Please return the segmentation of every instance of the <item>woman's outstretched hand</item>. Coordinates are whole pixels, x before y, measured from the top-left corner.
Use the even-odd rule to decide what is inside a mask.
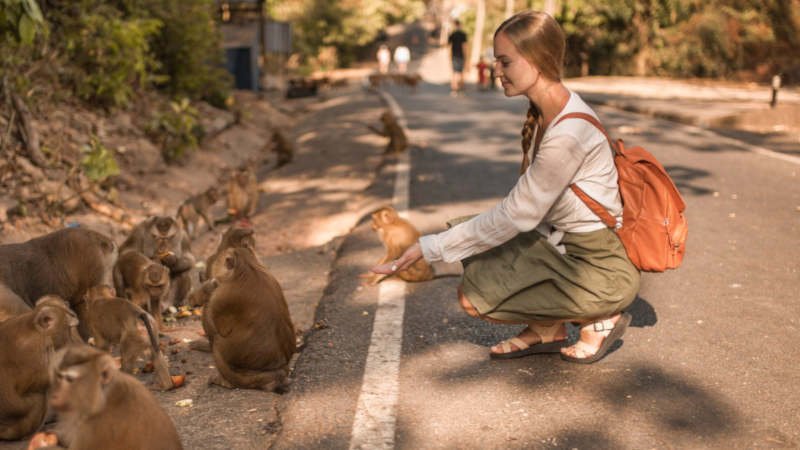
[[[391,275],[408,267],[418,260],[423,256],[419,243],[415,243],[410,247],[398,258],[392,261],[374,266],[370,270],[377,274]]]

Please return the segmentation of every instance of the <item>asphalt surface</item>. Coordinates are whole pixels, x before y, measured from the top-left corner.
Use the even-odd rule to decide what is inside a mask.
[[[408,448],[797,448],[800,444],[799,359],[792,347],[798,336],[796,293],[800,287],[800,214],[799,163],[791,154],[755,151],[752,145],[734,142],[695,126],[600,106],[596,109],[609,130],[629,143],[646,146],[665,166],[687,200],[690,229],[687,256],[681,269],[661,274],[644,274],[640,296],[630,309],[635,320],[609,357],[591,366],[574,365],[549,354],[499,362],[488,359],[488,346],[515,334],[520,327],[491,325],[465,316],[454,299],[458,278],[445,278],[407,286],[394,440],[387,447]],[[388,89],[404,109],[412,139],[411,162],[410,218],[424,233],[442,230],[446,219],[486,209],[508,192],[517,175],[519,160],[519,128],[526,104],[494,92],[470,92],[464,97],[450,98],[446,84],[426,84],[414,94],[399,86]],[[366,223],[359,224],[343,242],[315,318],[317,327],[298,361],[291,393],[284,396],[275,448],[348,448],[376,309],[377,287],[361,287],[357,275],[366,271],[381,255],[381,245]],[[385,165],[372,194],[391,199],[393,165]]]

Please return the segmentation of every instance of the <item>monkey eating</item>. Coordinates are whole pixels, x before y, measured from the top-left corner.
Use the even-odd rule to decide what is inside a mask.
[[[117,257],[117,247],[113,240],[102,234],[83,227],[77,227],[58,230],[22,243],[0,245],[0,320],[28,311],[33,307],[36,300],[46,295],[56,295],[66,300],[72,305],[80,301],[85,290],[93,285],[111,282],[112,269]]]
[[[118,370],[112,357],[107,353],[83,344],[69,346],[57,353],[50,371],[50,391],[49,404],[58,416],[55,431],[60,448],[79,450],[110,449],[148,449],[181,450],[182,446],[178,433],[171,419],[161,407],[153,395],[135,378]]]
[[[384,207],[371,214],[371,227],[377,234],[386,251],[385,256],[376,264],[383,264],[399,258],[407,248],[414,244],[420,237],[419,231],[408,221],[399,216],[395,209],[391,207]],[[435,277],[434,272],[430,264],[423,259],[419,259],[409,267],[395,274],[402,279],[409,282],[428,281]],[[376,274],[366,274],[362,276],[368,279],[367,284],[374,285],[386,278],[388,276]]]
[[[32,311],[10,318],[0,324],[0,397],[0,440],[17,440],[37,430],[43,422],[47,413],[48,364],[55,351],[70,343],[81,341],[76,329],[78,320],[65,301],[59,297],[48,294],[37,301]]]
[[[209,230],[214,230],[214,221],[209,218],[210,210],[213,205],[219,200],[219,193],[217,188],[213,186],[199,194],[191,196],[180,205],[177,212],[177,217],[191,239],[194,239],[198,235],[200,217],[205,222]]]
[[[211,274],[218,283],[203,310],[202,323],[209,344],[207,349],[212,353],[219,375],[212,378],[209,382],[228,388],[238,387],[271,391],[282,389],[289,371],[288,364],[296,348],[295,331],[283,292],[278,282],[261,263],[249,248],[228,248],[215,260]],[[199,350],[200,345],[192,347]]]
[[[191,246],[188,237],[174,219],[169,216],[154,216],[148,218],[136,225],[129,236],[120,247],[120,255],[131,249],[136,250],[152,260],[160,262],[170,270],[170,292],[161,308],[181,304],[191,290],[193,282],[191,272],[194,268],[195,258],[191,252]]]
[[[152,260],[140,252],[132,249],[123,251],[119,257],[114,269],[114,284],[117,291],[157,319],[157,329],[161,330],[163,325],[162,318],[162,312],[165,307],[170,289],[170,273],[167,267]]]
[[[367,125],[369,129],[378,134],[385,137],[389,137],[389,141],[386,146],[385,153],[399,153],[403,151],[407,148],[408,142],[404,131],[398,122],[397,118],[388,110],[381,114],[380,119],[383,125],[383,129],[379,130],[371,125]]]
[[[85,340],[92,336],[97,347],[106,351],[111,351],[112,346],[118,347],[121,359],[121,370],[132,374],[138,357],[144,357],[149,353],[149,359],[153,366],[156,386],[163,391],[174,387],[169,371],[166,359],[160,350],[155,319],[140,307],[125,299],[117,297],[112,287],[105,285],[99,285],[89,289],[84,297],[84,302],[79,305],[77,311],[80,322],[79,328]],[[146,339],[141,335],[137,325],[140,320],[144,326],[149,339]]]
[[[234,171],[227,185],[227,206],[228,214],[235,219],[248,218],[254,214],[258,203],[258,186],[255,174],[251,168],[246,166],[243,166]]]

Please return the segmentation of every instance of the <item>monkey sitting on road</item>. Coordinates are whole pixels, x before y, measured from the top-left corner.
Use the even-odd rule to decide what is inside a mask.
[[[228,182],[227,189],[227,206],[228,214],[235,219],[248,218],[254,214],[257,206],[259,193],[258,186],[255,174],[251,168],[247,166],[243,166],[234,171]]]
[[[371,214],[371,228],[375,230],[386,251],[385,255],[377,264],[383,264],[399,258],[407,248],[414,244],[420,237],[419,231],[408,221],[400,217],[392,207],[384,207]],[[406,281],[425,281],[433,279],[435,275],[431,265],[423,259],[420,259],[404,270],[397,272],[397,276]],[[367,284],[375,285],[387,276],[369,273],[361,276],[368,278]]]
[[[246,248],[228,248],[215,260],[211,274],[218,283],[203,310],[202,325],[208,340],[208,346],[192,345],[193,349],[211,351],[220,376],[212,377],[211,383],[230,388],[237,387],[272,391],[283,388],[288,372],[288,364],[296,348],[295,332],[288,307],[279,284],[260,262],[252,251]]]
[[[76,330],[78,320],[65,301],[56,296],[45,296],[37,301],[32,311],[10,318],[0,324],[0,397],[0,440],[16,440],[35,432],[44,421],[47,412],[48,362],[53,357],[53,352],[72,342],[82,342]]]
[[[202,218],[210,230],[214,230],[214,221],[209,218],[210,210],[213,205],[217,202],[220,196],[217,188],[213,186],[201,193],[190,197],[178,208],[177,217],[191,239],[193,239],[197,236],[199,229],[199,219]]]
[[[399,153],[405,150],[408,144],[404,130],[399,124],[397,118],[389,111],[385,111],[381,114],[380,119],[383,125],[383,130],[379,130],[371,125],[367,125],[371,130],[380,135],[385,137],[389,137],[389,141],[385,150],[386,153]]]
[[[140,307],[125,299],[116,297],[114,289],[106,285],[99,285],[89,289],[84,297],[84,302],[78,306],[78,315],[85,338],[94,337],[95,346],[106,351],[111,351],[112,346],[118,346],[121,359],[121,369],[128,373],[133,373],[137,357],[144,357],[149,353],[149,359],[153,366],[156,386],[163,391],[174,387],[173,381],[170,375],[166,358],[161,353],[157,335],[155,319]],[[146,329],[148,340],[141,335],[137,327],[140,320]]]
[[[271,143],[272,143],[271,150],[272,152],[276,153],[277,157],[275,168],[281,167],[292,161],[294,154],[294,149],[292,144],[280,130],[277,129],[273,131]]]
[[[50,372],[50,406],[57,414],[56,434],[59,447],[78,450],[115,449],[147,449],[180,450],[182,446],[175,426],[153,395],[135,378],[118,370],[112,357],[107,353],[86,345],[71,345],[56,353]]]
[[[158,331],[163,328],[162,313],[167,306],[167,299],[170,289],[170,273],[167,267],[152,260],[138,251],[130,249],[122,252],[114,269],[114,284],[117,292],[121,294],[156,318]]]

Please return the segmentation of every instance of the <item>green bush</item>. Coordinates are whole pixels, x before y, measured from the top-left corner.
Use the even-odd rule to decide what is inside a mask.
[[[232,78],[224,67],[224,54],[221,44],[222,37],[215,20],[217,4],[215,0],[125,0],[125,12],[135,17],[145,17],[158,19],[163,25],[159,33],[153,36],[151,40],[152,49],[161,65],[163,72],[167,77],[159,85],[175,97],[186,96],[195,100],[202,99],[217,107],[223,108],[232,87]]]
[[[90,143],[83,146],[81,151],[84,155],[81,161],[81,167],[88,179],[98,183],[105,181],[108,177],[118,175],[120,171],[113,152],[103,145],[96,136],[92,136]]]
[[[191,104],[188,98],[181,99],[183,100],[170,102],[170,110],[157,116],[148,128],[150,133],[161,147],[163,159],[168,163],[178,162],[185,157],[188,151],[196,149],[204,136],[204,129],[198,121],[198,112]]]
[[[0,0],[0,28],[4,38],[12,36],[21,43],[27,45],[32,44],[38,31],[42,29],[44,22],[43,17],[36,0]]]
[[[73,67],[71,79],[77,94],[84,99],[104,107],[117,107],[127,105],[135,91],[161,79],[156,73],[159,66],[150,49],[150,40],[160,30],[161,22],[153,19],[122,19],[112,10],[106,8],[96,12],[81,15],[76,24],[78,28],[67,34],[66,50]]]

